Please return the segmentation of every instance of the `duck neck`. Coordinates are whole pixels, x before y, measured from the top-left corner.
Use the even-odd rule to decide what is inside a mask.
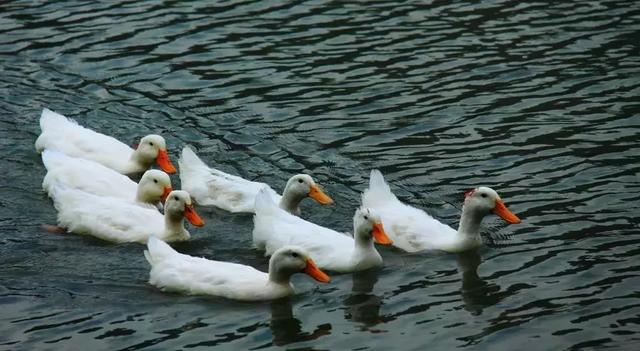
[[[129,170],[128,173],[132,173],[143,172],[152,166],[154,159],[150,160],[144,157],[141,153],[136,150],[134,150],[131,155],[128,166]]]
[[[364,261],[368,262],[371,260],[377,261],[381,261],[381,256],[377,251],[375,247],[373,239],[370,232],[369,235],[358,235],[361,233],[354,233],[354,249],[353,253],[352,260],[362,263]]]
[[[168,236],[173,236],[182,234],[185,232],[184,225],[184,217],[183,213],[173,213],[169,211],[166,211],[164,216],[165,218],[165,229]]]
[[[136,193],[136,197],[135,201],[141,203],[147,203],[157,205],[158,201],[154,201],[139,185]]]
[[[375,248],[373,241],[371,236],[366,237],[362,235],[358,235],[358,233],[354,234],[355,247],[355,251],[358,252],[367,252],[376,251]]]
[[[286,187],[281,198],[279,205],[279,207],[292,214],[297,214],[299,211],[299,203],[303,200],[305,196],[295,193],[291,191]]]
[[[461,217],[458,230],[458,235],[467,238],[479,238],[480,234],[480,226],[485,214],[475,208],[468,206],[464,206]]]
[[[276,265],[272,259],[269,264],[269,281],[276,284],[281,285],[290,285],[290,279],[292,274],[289,272],[285,272],[279,269]]]

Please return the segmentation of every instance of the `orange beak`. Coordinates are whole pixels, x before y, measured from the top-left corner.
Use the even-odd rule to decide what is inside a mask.
[[[504,219],[507,222],[511,224],[516,224],[521,222],[521,220],[507,208],[502,200],[498,198],[497,200],[496,198],[495,206],[492,212],[497,215]]]
[[[328,205],[333,203],[333,200],[320,189],[316,184],[312,184],[310,188],[309,194],[308,196],[315,200],[319,203],[323,205]]]
[[[376,243],[384,245],[391,245],[393,242],[386,234],[385,230],[384,232],[383,224],[380,222],[374,224],[372,234],[376,242]]]
[[[193,205],[185,205],[184,215],[185,217],[192,225],[200,227],[204,225],[204,222],[197,213],[194,208]]]
[[[313,260],[309,258],[307,258],[306,262],[306,266],[303,270],[303,272],[307,274],[313,278],[317,281],[324,283],[328,283],[330,281],[330,277],[318,268]]]
[[[168,154],[166,150],[159,150],[157,156],[156,161],[162,170],[169,174],[171,174],[176,173],[176,169],[170,160]]]
[[[161,201],[163,204],[165,203],[167,198],[172,190],[172,187],[168,186],[165,186],[163,190],[163,194],[161,196]]]

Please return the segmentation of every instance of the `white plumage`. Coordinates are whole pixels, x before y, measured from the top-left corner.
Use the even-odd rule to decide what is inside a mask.
[[[145,172],[138,185],[128,177],[96,162],[90,160],[69,156],[61,152],[53,150],[44,150],[42,154],[42,160],[48,171],[43,180],[43,189],[51,196],[54,186],[59,185],[69,188],[77,189],[97,195],[114,197],[141,204],[158,206],[163,199],[172,190],[170,178],[167,174],[159,170],[149,170]]]
[[[103,240],[120,243],[127,242],[133,242],[146,243],[149,236],[154,235],[166,241],[184,241],[190,238],[189,232],[184,228],[183,219],[191,203],[188,193],[181,191],[173,191],[169,196],[165,206],[165,215],[160,214],[153,206],[146,208],[131,202],[112,197],[99,196],[79,190],[57,185],[53,187],[51,195],[58,213],[58,225],[73,233],[93,236]],[[202,225],[201,221],[195,221],[194,225]]]
[[[315,260],[320,268],[343,273],[357,271],[382,266],[382,260],[373,243],[373,236],[380,242],[386,244],[391,244],[385,233],[379,218],[373,211],[363,208],[356,210],[354,217],[354,237],[312,223],[290,214],[279,208],[265,191],[261,191],[256,198],[256,212],[254,219],[253,241],[255,246],[266,251],[266,255],[270,255],[282,247],[289,245],[296,245],[306,249]]]
[[[265,189],[269,196],[284,209],[292,213],[299,213],[298,205],[305,197],[311,197],[322,204],[329,204],[333,202],[327,195],[323,193],[310,176],[303,174],[295,175],[288,181],[282,196],[278,194],[268,185],[264,183],[251,181],[229,174],[208,166],[188,147],[184,147],[179,162],[181,184],[182,188],[190,193],[198,204],[217,207],[232,212],[244,212],[253,213],[256,196],[261,189]]]
[[[149,283],[156,286],[165,291],[171,291],[197,295],[211,295],[246,301],[254,301],[276,299],[293,294],[294,290],[289,277],[295,273],[304,271],[319,281],[328,282],[329,278],[317,269],[313,270],[313,262],[302,248],[290,247],[284,248],[271,257],[268,274],[249,266],[226,262],[209,260],[178,253],[164,242],[152,236],[147,243],[148,249],[144,253],[147,260],[151,266]]]
[[[458,252],[476,248],[482,244],[479,229],[482,219],[491,212],[497,214],[510,223],[519,223],[519,219],[505,207],[501,199],[493,189],[485,187],[480,187],[468,193],[463,208],[459,230],[454,229],[438,221],[424,211],[404,204],[398,200],[378,170],[371,171],[369,188],[365,190],[362,199],[363,205],[376,211],[381,217],[389,236],[397,247],[409,252],[415,252],[425,250],[441,250],[451,252]]]
[[[58,150],[68,155],[92,160],[115,170],[120,173],[125,174],[141,173],[145,171],[156,161],[165,172],[172,173],[176,171],[168,157],[165,140],[160,135],[149,135],[142,138],[137,149],[135,150],[114,138],[94,131],[79,125],[75,121],[68,119],[62,115],[45,108],[42,112],[40,120],[41,134],[37,139],[35,145],[37,151],[41,152],[47,149]]]

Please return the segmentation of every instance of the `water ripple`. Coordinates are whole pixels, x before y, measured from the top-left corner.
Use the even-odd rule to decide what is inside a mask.
[[[0,205],[0,282],[0,300],[4,313],[0,344],[7,348],[38,349],[87,347],[131,350],[149,348],[177,349],[222,346],[233,349],[292,348],[350,349],[354,347],[423,349],[426,344],[442,349],[471,346],[504,349],[535,339],[545,349],[623,348],[638,341],[638,295],[639,191],[640,71],[637,39],[640,34],[640,6],[634,1],[564,2],[509,1],[405,2],[257,1],[253,0],[168,2],[124,1],[110,2],[11,2],[0,4],[0,157],[4,169],[11,170]],[[294,299],[252,306],[213,299],[162,294],[146,284],[148,268],[138,246],[104,244],[94,239],[48,233],[40,225],[55,223],[55,212],[40,186],[44,170],[33,148],[40,108],[47,106],[131,144],[150,131],[165,135],[173,158],[184,144],[193,145],[207,162],[229,172],[282,187],[292,173],[311,172],[337,202],[333,207],[302,206],[312,221],[346,231],[371,168],[381,168],[395,193],[405,202],[424,208],[449,225],[457,226],[464,191],[476,185],[494,186],[523,223],[508,227],[495,218],[485,219],[483,234],[490,247],[471,255],[406,255],[394,249],[382,249],[387,267],[371,276],[335,276],[330,286],[318,287],[303,278],[295,279],[301,294]],[[231,216],[216,209],[201,209],[210,226],[178,249],[190,254],[250,264],[266,270],[265,258],[250,248],[250,216]]]

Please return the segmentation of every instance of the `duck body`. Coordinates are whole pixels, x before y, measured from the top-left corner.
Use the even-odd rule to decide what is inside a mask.
[[[265,192],[261,192],[256,199],[256,213],[254,217],[253,244],[257,249],[264,250],[266,255],[271,255],[277,250],[288,245],[300,246],[309,252],[320,268],[342,273],[364,270],[382,266],[382,258],[374,246],[372,239],[373,231],[379,231],[374,235],[379,235],[384,243],[390,244],[378,218],[368,210],[364,209],[357,210],[354,219],[354,238],[348,234],[338,232],[307,221],[291,214],[279,208]]]
[[[70,156],[59,151],[46,149],[42,153],[42,160],[48,171],[43,180],[43,189],[51,196],[53,188],[57,185],[80,190],[97,195],[115,197],[144,206],[151,205],[156,207],[161,206],[161,202],[172,190],[170,178],[167,174],[159,170],[147,170],[138,184],[125,175],[94,161]]]
[[[373,170],[371,174],[369,187],[364,193],[362,197],[363,206],[375,209],[381,217],[388,235],[393,241],[395,246],[409,252],[414,252],[426,250],[433,250],[443,247],[447,247],[456,242],[456,230],[440,222],[422,210],[405,204],[398,200],[396,196],[391,192],[390,188],[379,171]]]
[[[142,207],[132,202],[113,197],[100,196],[79,190],[56,185],[51,192],[54,205],[58,212],[58,225],[73,233],[93,236],[103,240],[117,243],[132,242],[145,243],[150,235],[155,235],[167,241],[184,241],[190,239],[190,234],[184,227],[183,222],[184,214],[179,208],[187,208],[182,203],[189,201],[187,192],[174,191],[170,194],[165,207],[165,215],[160,214],[154,206]],[[201,225],[201,221],[195,221],[195,225]]]
[[[326,282],[329,278],[321,272],[308,268],[309,260],[302,251],[294,248],[296,257],[290,256],[289,252],[293,248],[287,248],[270,261],[269,273],[262,272],[252,267],[235,263],[210,260],[178,253],[163,241],[152,236],[147,243],[147,249],[144,254],[151,267],[149,283],[158,287],[164,291],[170,291],[196,295],[209,295],[244,301],[258,301],[276,299],[294,294],[294,290],[289,278],[292,274],[308,270],[315,274],[315,278]]]
[[[375,210],[381,217],[387,231],[395,246],[408,252],[416,252],[428,250],[438,250],[450,252],[460,252],[474,249],[482,245],[482,240],[479,229],[482,219],[492,211],[511,223],[519,223],[520,220],[505,207],[497,193],[492,189],[485,187],[480,187],[474,190],[473,196],[466,198],[458,230],[440,222],[422,210],[405,204],[398,200],[378,170],[372,170],[370,180],[369,188],[363,193],[362,200],[363,205]]]
[[[281,196],[265,183],[250,181],[240,177],[229,174],[207,166],[195,153],[190,147],[184,147],[179,162],[181,185],[184,190],[188,191],[199,205],[214,206],[230,212],[239,212],[252,213],[254,210],[254,198],[263,187],[275,201],[280,201]]]
[[[251,181],[229,174],[208,166],[199,158],[191,148],[184,147],[179,161],[180,175],[182,188],[190,193],[198,204],[208,206],[214,206],[232,212],[255,213],[255,200],[258,193],[264,188],[273,201],[289,212],[299,214],[298,203],[308,196],[313,198],[321,204],[329,204],[334,201],[321,191],[310,176],[302,174],[294,176],[289,180],[282,195],[280,195],[268,185],[264,183]]]
[[[46,149],[58,150],[68,155],[92,160],[123,174],[132,174],[145,172],[155,160],[165,172],[172,173],[176,171],[168,158],[164,138],[158,135],[149,135],[141,139],[139,147],[135,150],[114,138],[81,126],[76,122],[46,108],[42,112],[40,120],[41,134],[37,139],[35,145],[37,151],[41,152]]]
[[[268,279],[268,274],[249,266],[234,263],[210,260],[178,253],[163,241],[155,238],[150,238],[145,256],[152,267],[149,282],[165,291],[178,292],[196,295],[212,295],[241,300],[265,300],[278,298],[290,295],[294,293],[292,284],[273,284]]]

